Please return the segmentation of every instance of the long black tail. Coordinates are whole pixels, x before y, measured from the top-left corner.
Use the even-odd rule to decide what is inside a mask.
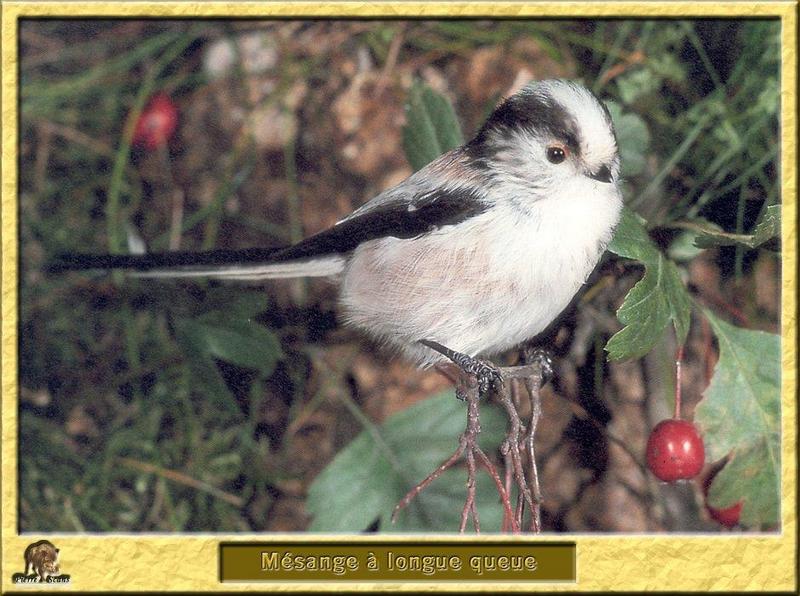
[[[138,255],[92,254],[68,253],[59,255],[47,267],[47,272],[56,273],[71,270],[94,270],[127,269],[143,272],[157,270],[197,268],[223,268],[227,266],[240,266],[250,264],[262,264],[284,260],[276,257],[283,249],[250,248],[237,250],[215,250],[199,252],[187,251],[179,251]]]

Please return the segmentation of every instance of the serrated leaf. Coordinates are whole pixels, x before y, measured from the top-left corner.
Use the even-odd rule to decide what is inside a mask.
[[[714,479],[709,491],[709,502],[713,507],[724,508],[742,500],[743,506],[740,522],[747,527],[772,527],[778,523],[780,492],[780,335],[738,328],[715,317],[712,313],[704,311],[719,342],[720,354],[712,379],[695,411],[695,423],[702,430],[708,460],[715,461],[729,455],[730,459],[723,469]]]
[[[465,495],[466,470],[462,467],[449,471],[429,486],[399,515],[397,525],[392,525],[390,519],[393,508],[412,486],[423,479],[455,450],[466,423],[466,405],[455,398],[451,391],[425,400],[391,417],[374,431],[364,430],[340,452],[311,485],[306,506],[314,517],[309,530],[331,532],[356,532],[364,530],[376,521],[380,520],[380,531],[457,531]],[[490,531],[499,531],[502,510],[494,484],[483,470],[478,469],[477,504],[483,528]],[[478,441],[488,454],[499,445],[504,436],[504,418],[493,406],[483,403],[481,407],[481,434]]]
[[[678,234],[670,244],[667,250],[667,256],[674,261],[681,263],[687,263],[701,254],[703,250],[695,245],[696,234],[692,232],[684,230]]]
[[[463,144],[463,134],[454,110],[447,98],[437,93],[425,84],[416,81],[411,88],[406,106],[406,124],[403,129],[403,145],[408,160],[415,171],[420,169],[447,151]]]
[[[650,239],[644,224],[645,220],[629,208],[623,207],[620,220],[615,230],[614,235],[608,249],[618,255],[643,262],[654,259],[653,249],[657,250]]]
[[[741,234],[729,233],[712,229],[700,229],[694,244],[701,248],[739,244],[751,248],[756,248],[768,242],[774,238],[780,238],[781,219],[780,212],[780,205],[773,205],[767,207],[755,226],[752,234]]]
[[[775,237],[780,237],[781,229],[781,205],[772,205],[767,207],[755,227],[753,235],[754,247],[762,244]]]
[[[610,359],[617,360],[641,357],[650,351],[660,338],[665,328],[672,322],[679,343],[683,344],[688,333],[691,310],[691,300],[676,265],[664,256],[651,240],[639,216],[627,208],[623,208],[622,215],[608,250],[620,256],[637,260],[645,266],[645,273],[642,279],[629,291],[617,313],[617,317],[625,326],[607,342],[606,348]]]

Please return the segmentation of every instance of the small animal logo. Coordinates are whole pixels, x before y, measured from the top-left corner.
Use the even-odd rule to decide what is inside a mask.
[[[25,565],[25,575],[31,575],[34,571],[39,578],[39,581],[46,581],[48,576],[55,576],[60,575],[59,565],[58,561],[59,551],[52,543],[46,540],[42,540],[28,546],[25,551],[24,555]]]
[[[24,551],[24,573],[15,573],[12,577],[13,583],[68,583],[70,575],[61,574],[59,562],[59,550],[49,540],[41,540],[29,545]]]

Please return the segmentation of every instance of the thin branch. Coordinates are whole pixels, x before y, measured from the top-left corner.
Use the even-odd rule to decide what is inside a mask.
[[[530,481],[533,499],[533,506],[531,518],[531,531],[538,534],[541,530],[541,508],[542,498],[536,461],[534,442],[535,434],[542,411],[540,391],[542,384],[541,368],[538,374],[524,380],[531,402],[531,419],[525,441],[529,467]]]
[[[466,449],[466,457],[468,473],[467,490],[467,498],[462,513],[460,532],[464,533],[469,514],[472,514],[474,528],[476,533],[480,533],[480,526],[479,519],[475,503],[476,489],[476,470],[474,453],[474,449]]]
[[[522,458],[519,448],[520,438],[524,430],[518,413],[511,399],[506,385],[503,385],[496,393],[501,404],[506,410],[510,423],[510,427],[502,449],[510,454],[515,479],[524,501],[532,511],[534,507],[532,494],[528,485],[522,463]]]
[[[456,395],[467,402],[467,423],[465,431],[460,437],[459,444],[454,453],[422,481],[410,489],[394,508],[391,519],[394,524],[400,511],[409,505],[414,498],[448,469],[454,466],[465,452],[468,472],[466,500],[461,514],[460,532],[464,532],[471,515],[476,533],[480,533],[480,525],[476,502],[476,481],[477,473],[476,456],[486,469],[496,486],[504,511],[504,525],[507,519],[512,519],[511,507],[508,493],[502,482],[496,469],[489,458],[480,448],[476,442],[480,431],[479,411],[478,407],[480,396],[478,379],[474,375],[462,373],[456,379]],[[447,378],[452,378],[453,371],[444,367],[437,367]],[[518,534],[520,526],[512,522],[509,529]]]
[[[460,532],[464,532],[471,515],[476,533],[480,533],[480,524],[476,504],[476,455],[494,481],[504,509],[501,531],[518,533],[523,523],[525,505],[531,512],[530,531],[538,534],[541,530],[541,497],[534,447],[535,432],[542,413],[540,391],[546,375],[552,374],[549,360],[537,351],[525,355],[529,363],[520,366],[500,368],[455,351],[433,341],[423,340],[422,344],[444,355],[456,365],[437,365],[437,369],[456,383],[456,395],[467,402],[467,426],[454,453],[422,481],[412,488],[395,507],[392,516],[393,523],[399,511],[406,507],[420,492],[452,466],[465,454],[468,474],[466,499],[461,515]],[[490,391],[495,394],[506,411],[509,421],[509,429],[500,449],[505,461],[505,482],[504,484],[491,461],[476,443],[480,430],[478,404],[481,393]],[[517,386],[510,381],[524,379],[531,403],[531,420],[527,430],[519,415]],[[515,510],[511,511],[510,496],[512,475],[519,491]],[[526,476],[521,447],[527,457],[528,472]]]

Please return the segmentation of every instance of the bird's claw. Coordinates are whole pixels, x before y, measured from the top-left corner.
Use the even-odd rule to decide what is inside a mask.
[[[551,381],[554,375],[554,370],[553,357],[551,352],[543,348],[534,348],[536,349],[526,350],[525,355],[525,361],[530,364],[538,362],[541,368],[542,374],[542,386]]]
[[[490,362],[467,356],[459,362],[459,366],[465,374],[474,377],[474,383],[477,383],[479,394],[484,396],[496,388],[501,387],[503,383],[502,373],[495,365]],[[465,401],[466,397],[463,389],[457,388],[456,395],[460,400]]]
[[[480,394],[484,395],[494,388],[502,386],[503,381],[502,374],[499,368],[489,361],[481,360],[460,352],[457,352],[438,343],[430,340],[420,340],[420,343],[436,351],[445,356],[467,375],[474,376],[477,383]],[[464,397],[457,388],[457,397],[463,401]]]
[[[465,371],[475,376],[478,382],[479,394],[484,395],[488,393],[496,387],[502,386],[503,381],[501,372],[493,363],[483,360],[473,359],[469,367],[465,367]]]

